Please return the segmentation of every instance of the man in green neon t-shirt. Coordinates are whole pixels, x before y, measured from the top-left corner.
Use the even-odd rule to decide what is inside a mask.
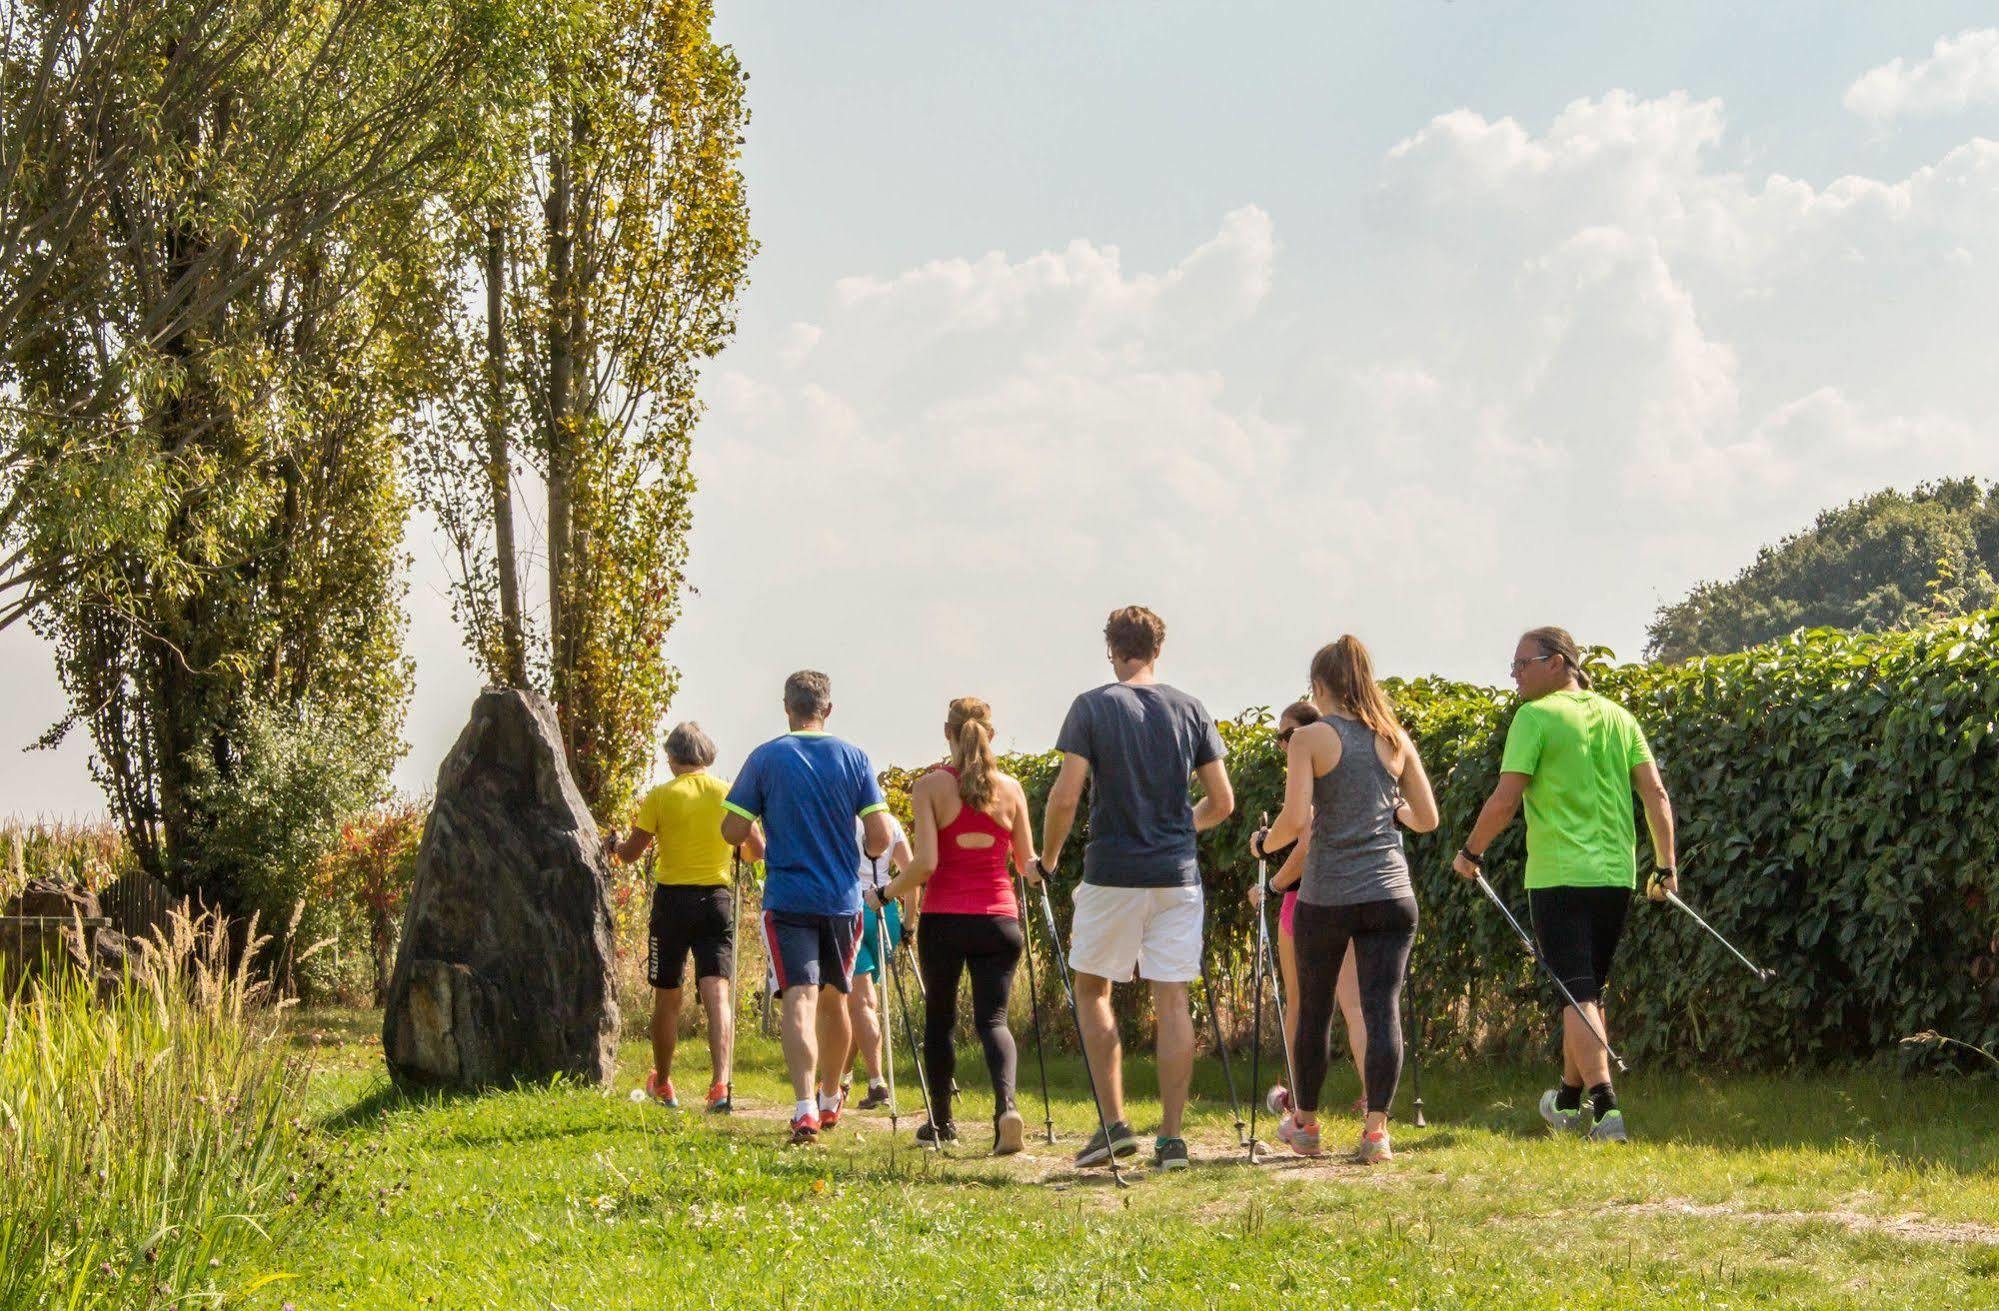
[[[1526,880],[1535,935],[1544,959],[1578,1004],[1563,1011],[1563,1072],[1560,1087],[1543,1093],[1540,1113],[1553,1128],[1587,1132],[1594,1141],[1624,1141],[1627,1133],[1611,1080],[1603,996],[1636,881],[1636,832],[1631,798],[1634,788],[1645,807],[1659,877],[1647,894],[1656,899],[1677,888],[1672,805],[1640,726],[1626,709],[1592,691],[1575,640],[1561,628],[1540,628],[1520,638],[1511,669],[1522,702],[1507,735],[1498,782],[1453,865],[1469,881],[1481,872],[1483,854],[1526,803],[1528,856]]]

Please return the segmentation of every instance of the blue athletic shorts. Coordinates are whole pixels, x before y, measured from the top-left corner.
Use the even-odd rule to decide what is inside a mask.
[[[779,993],[798,986],[818,987],[829,986],[843,993],[850,991],[861,924],[861,914],[831,916],[768,911],[763,916],[766,948],[775,973],[775,987]]]
[[[853,974],[879,978],[878,964],[876,954],[881,913],[871,909],[865,909],[860,941]],[[904,927],[898,902],[889,902],[887,908],[887,928],[889,949],[892,953],[903,941]]]

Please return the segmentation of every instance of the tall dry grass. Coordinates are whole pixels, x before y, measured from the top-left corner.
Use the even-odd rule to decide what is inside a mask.
[[[302,1114],[306,1069],[281,1043],[270,993],[242,964],[254,953],[232,953],[227,924],[178,916],[143,947],[123,984],[102,997],[82,978],[57,979],[8,1001],[0,1041],[0,1309],[222,1306],[283,1274],[270,1263],[327,1181]]]

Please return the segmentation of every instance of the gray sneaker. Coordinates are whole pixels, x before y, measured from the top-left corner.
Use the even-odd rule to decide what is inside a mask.
[[[1569,1110],[1560,1108],[1557,1104],[1559,1089],[1549,1089],[1543,1093],[1539,1105],[1540,1115],[1549,1126],[1559,1132],[1580,1133],[1589,1130],[1589,1123],[1580,1108]]]
[[[1593,1142],[1612,1142],[1623,1143],[1628,1141],[1626,1129],[1621,1110],[1614,1109],[1609,1111],[1600,1119],[1595,1122],[1588,1135],[1589,1140]]]
[[[1156,1138],[1153,1156],[1153,1167],[1163,1171],[1183,1170],[1190,1167],[1189,1151],[1184,1138]]]
[[[1073,1160],[1079,1169],[1108,1164],[1113,1154],[1121,1159],[1135,1154],[1139,1148],[1138,1138],[1127,1123],[1121,1120],[1110,1125],[1108,1135],[1100,1128]]]

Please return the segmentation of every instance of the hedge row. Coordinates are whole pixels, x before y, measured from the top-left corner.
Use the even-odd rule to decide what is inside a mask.
[[[1999,1043],[1999,648],[1996,612],[1911,633],[1870,635],[1814,630],[1750,652],[1671,665],[1611,665],[1605,651],[1590,656],[1598,689],[1632,709],[1650,737],[1680,817],[1683,897],[1776,977],[1759,982],[1674,909],[1636,904],[1609,1000],[1620,1048],[1632,1063],[1766,1068],[1826,1064],[1894,1052],[1903,1038],[1932,1029],[1991,1049]],[[1493,909],[1447,865],[1494,783],[1515,699],[1492,688],[1425,678],[1391,685],[1390,691],[1436,782],[1443,821],[1437,834],[1407,839],[1422,911],[1410,1011],[1426,1049],[1476,1053],[1547,1051],[1554,999]],[[1246,839],[1261,814],[1279,808],[1284,764],[1264,708],[1222,725],[1238,800],[1235,817],[1202,840],[1217,1011],[1230,1033],[1244,1038],[1254,921],[1244,894],[1255,874]],[[1525,919],[1519,823],[1488,854],[1494,883]],[[1059,759],[1051,753],[1008,758],[1039,814]],[[1064,853],[1061,889],[1080,876],[1081,832]],[[1144,1020],[1141,990],[1123,990],[1122,1013],[1135,1028]],[[892,769],[883,780],[899,793],[910,776]],[[1641,869],[1651,859],[1640,817]],[[1058,915],[1067,933],[1067,896],[1058,896]]]

